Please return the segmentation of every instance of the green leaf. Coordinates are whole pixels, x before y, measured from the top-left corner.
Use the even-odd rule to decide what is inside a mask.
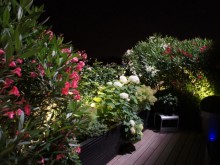
[[[93,100],[96,102],[101,102],[102,99],[99,97],[95,97]]]
[[[18,30],[18,28],[16,28],[15,33],[15,50],[18,50],[16,51],[20,50],[22,43],[22,37]]]
[[[9,27],[7,25],[9,24],[10,14],[9,9],[7,8],[5,8],[3,15],[3,27]]]

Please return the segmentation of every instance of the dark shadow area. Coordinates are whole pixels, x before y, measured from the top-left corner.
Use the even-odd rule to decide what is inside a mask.
[[[128,142],[129,143],[122,143],[120,146],[118,154],[120,155],[129,154],[130,154],[136,150],[136,149],[134,145],[132,143]]]
[[[200,103],[200,109],[203,111],[214,113],[216,113],[220,114],[220,96],[212,95],[214,96],[209,96],[203,99]]]

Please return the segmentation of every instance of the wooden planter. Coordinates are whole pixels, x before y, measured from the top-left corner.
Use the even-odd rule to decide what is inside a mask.
[[[94,138],[91,138],[81,143],[81,152],[79,156],[83,165],[105,165],[118,154],[119,149],[121,141],[121,125],[118,126],[111,130],[106,134],[102,136]]]

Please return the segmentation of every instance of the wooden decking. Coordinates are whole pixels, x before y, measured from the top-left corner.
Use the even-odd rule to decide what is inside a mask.
[[[149,129],[146,129],[143,134],[144,134],[142,140],[134,144],[135,149],[133,152],[124,154],[118,155],[111,160],[107,165],[175,165],[206,165],[210,164],[209,161],[206,146],[203,139],[201,133],[192,131],[181,131],[170,133],[155,132]]]

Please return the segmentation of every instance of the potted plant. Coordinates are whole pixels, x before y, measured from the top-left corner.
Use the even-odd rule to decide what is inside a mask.
[[[205,141],[207,145],[208,153],[210,157],[211,161],[216,161],[216,159],[218,159],[220,152],[220,108],[220,96],[214,95],[204,98],[200,103],[201,117],[201,121],[202,131]]]
[[[158,92],[157,101],[155,104],[155,107],[156,111],[157,111],[166,115],[172,115],[177,113],[176,110],[178,103],[178,98],[172,94],[171,93],[167,93],[161,92],[161,95],[160,92]]]

